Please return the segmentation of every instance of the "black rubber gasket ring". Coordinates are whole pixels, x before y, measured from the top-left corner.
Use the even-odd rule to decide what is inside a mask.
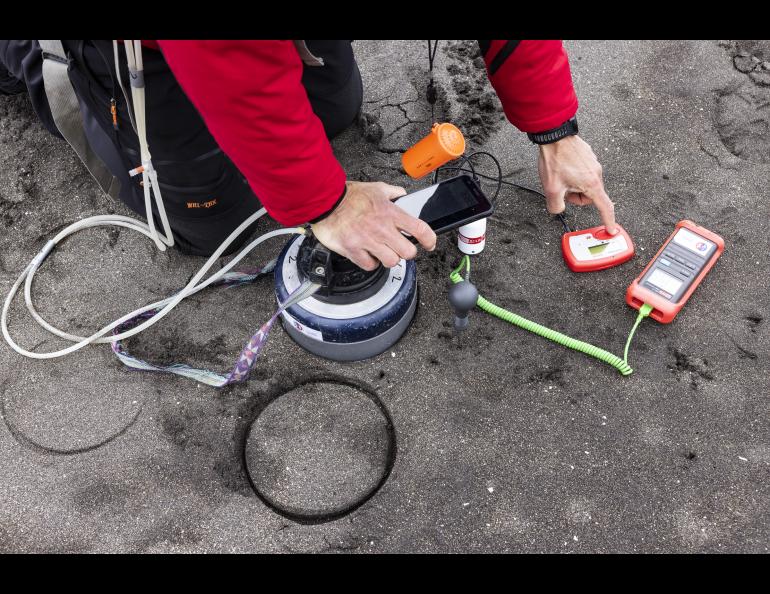
[[[276,513],[288,519],[301,524],[319,524],[335,520],[345,516],[358,509],[368,501],[382,488],[389,478],[396,460],[397,452],[397,436],[391,414],[375,390],[366,384],[362,382],[334,375],[319,375],[305,378],[293,384],[271,399],[256,415],[250,422],[243,438],[242,449],[242,462],[245,474],[252,489],[258,498],[269,508]],[[388,441],[385,467],[379,481],[366,493],[353,503],[331,511],[311,512],[299,512],[285,508],[261,492],[252,478],[246,456],[246,448],[253,426],[268,407],[282,396],[300,387],[312,383],[328,383],[346,386],[363,392],[376,406],[386,421],[386,430]]]

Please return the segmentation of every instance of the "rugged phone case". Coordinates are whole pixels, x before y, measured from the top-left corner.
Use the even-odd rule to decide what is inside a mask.
[[[627,304],[638,310],[644,302],[654,307],[649,316],[660,323],[670,323],[682,308],[696,288],[710,270],[721,255],[724,249],[724,241],[722,237],[700,226],[689,220],[681,220],[676,226],[673,232],[640,274],[627,289],[626,298]],[[712,242],[716,245],[716,249],[707,262],[677,302],[672,302],[642,286],[640,282],[650,268],[661,256],[680,228],[686,228]]]

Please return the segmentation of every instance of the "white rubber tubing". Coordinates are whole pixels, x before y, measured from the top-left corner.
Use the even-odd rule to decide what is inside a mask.
[[[50,324],[37,312],[32,300],[31,289],[34,276],[40,265],[32,267],[26,276],[25,289],[25,299],[27,307],[32,317],[46,330],[60,337],[73,342],[79,342],[87,338],[71,334],[58,329]],[[192,295],[220,278],[240,261],[252,249],[258,245],[253,242],[247,246],[230,262],[202,284],[187,292],[186,296]],[[62,231],[52,242],[58,242],[70,233],[66,233],[70,229],[72,233],[84,228],[82,224],[103,217],[91,217],[93,218],[81,221]],[[171,301],[172,296],[135,312],[137,315],[155,306],[159,307]],[[95,343],[104,343],[111,342],[115,339],[109,337],[102,337],[91,342]],[[237,228],[225,241],[222,245],[227,247],[238,230]],[[260,210],[247,220],[252,222],[260,218]],[[136,229],[147,236],[152,238],[150,232],[146,229]],[[125,224],[116,221],[112,224],[134,228],[134,225]],[[132,223],[145,224],[131,219],[127,219]],[[87,226],[96,226],[100,223],[96,222]],[[77,225],[78,229],[71,229]],[[245,228],[242,224],[239,229]]]
[[[58,329],[47,322],[37,311],[32,301],[31,288],[34,276],[38,267],[34,267],[27,275],[25,285],[25,299],[27,307],[32,317],[44,328],[51,333],[76,343],[87,339],[84,337],[68,333]],[[228,272],[235,266],[253,249],[263,241],[276,235],[265,236],[258,238],[242,249],[240,253],[225,266],[205,281],[185,293],[185,298],[205,288]],[[153,303],[133,313],[137,315],[151,309],[164,306],[172,300],[173,296],[160,301]],[[94,343],[105,343],[112,342],[116,339],[112,337],[102,337],[91,342]],[[288,233],[297,233],[299,229],[287,229]],[[230,237],[225,244],[229,245]]]
[[[0,318],[0,326],[6,342],[19,354],[36,359],[49,359],[61,357],[76,351],[90,344],[113,342],[131,337],[143,331],[164,317],[185,298],[201,290],[220,278],[230,270],[254,248],[265,240],[282,235],[304,233],[303,228],[290,228],[274,230],[255,239],[224,267],[203,282],[197,284],[230,244],[236,238],[251,224],[266,213],[263,207],[247,219],[232,232],[182,290],[171,297],[148,305],[134,311],[109,324],[88,337],[82,337],[61,331],[44,320],[32,307],[29,312],[49,332],[76,343],[68,347],[57,351],[40,353],[29,351],[18,345],[12,338],[8,330],[7,321],[9,308],[22,282],[26,280],[25,293],[28,307],[32,304],[31,293],[32,278],[44,259],[61,239],[84,228],[106,225],[116,225],[134,229],[153,239],[152,234],[149,228],[139,221],[118,215],[102,215],[76,222],[61,232],[43,248],[39,254],[30,262],[15,282],[5,300]],[[149,310],[161,308],[156,315],[128,331],[107,337],[103,336],[116,327],[134,317]]]
[[[140,158],[143,169],[142,174],[142,184],[145,202],[145,210],[150,236],[160,251],[165,251],[167,246],[170,247],[174,245],[174,240],[161,195],[156,172],[152,164],[146,132],[145,89],[143,84],[137,87],[132,84],[131,91],[137,128],[137,134],[140,146]],[[143,64],[141,40],[124,40],[129,68],[143,76]],[[152,205],[152,200],[153,194],[164,231],[163,236],[156,230]]]

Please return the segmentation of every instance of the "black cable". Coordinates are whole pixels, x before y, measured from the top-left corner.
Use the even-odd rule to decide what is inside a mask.
[[[545,199],[545,195],[541,192],[533,188],[499,178],[479,173],[475,173],[475,175],[489,180],[498,182],[501,184],[512,186],[524,190],[537,194]],[[472,172],[462,167],[450,166],[445,166],[440,169],[449,170],[463,171],[471,173]]]
[[[435,121],[435,103],[437,99],[437,95],[434,84],[433,73],[433,69],[435,57],[438,48],[439,40],[436,40],[434,46],[431,45],[431,40],[427,40],[428,44],[429,79],[429,81],[426,96],[431,109],[431,116],[430,125],[432,126]]]
[[[503,181],[503,174],[500,162],[494,155],[486,151],[477,151],[469,155],[468,159],[469,165],[472,157],[479,155],[485,155],[489,157],[495,164],[497,168],[498,172],[497,182],[498,182],[497,188],[494,195],[491,200],[494,205],[502,187]],[[475,169],[474,171],[474,176],[476,176]],[[489,179],[493,179],[490,175]],[[471,167],[473,169],[472,164]]]
[[[545,195],[540,191],[528,186],[505,180],[502,177],[502,172],[498,178],[465,169],[463,167],[449,166],[445,166],[440,168],[441,169],[459,171],[463,171],[471,173],[475,176],[498,182],[498,193],[501,185],[506,185],[518,188],[538,195],[545,199]],[[563,213],[558,213],[556,216],[562,224],[567,233],[572,232],[572,231]],[[484,151],[480,151],[471,155],[472,156],[476,154],[489,154]],[[500,171],[499,163],[495,157],[490,155],[497,164]],[[494,196],[497,197],[497,191]]]
[[[457,158],[460,159],[464,162],[467,163],[470,168],[470,170],[459,167],[439,167],[434,171],[433,178],[433,182],[434,184],[438,182],[439,172],[444,169],[451,170],[458,170],[466,172],[470,172],[475,180],[478,181],[479,174],[477,174],[475,168],[470,160],[469,156],[463,155]],[[481,176],[484,177],[490,177],[488,176]]]
[[[462,167],[448,166],[439,167],[434,173],[434,184],[438,179],[438,174],[440,170],[451,170],[469,172],[471,173],[475,181],[479,181],[479,177],[492,180],[498,182],[497,188],[491,202],[494,204],[504,182],[500,163],[491,153],[484,151],[478,151],[467,155],[463,155],[459,158],[463,160],[470,167],[470,171]],[[498,178],[477,173],[475,168],[471,160],[475,155],[487,155],[493,160],[498,170]]]
[[[431,40],[427,40],[428,42],[428,52],[429,70],[432,76],[433,65],[438,46],[439,40],[436,40],[434,46],[431,46]]]

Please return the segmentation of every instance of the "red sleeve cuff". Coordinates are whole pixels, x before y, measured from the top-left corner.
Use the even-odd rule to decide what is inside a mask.
[[[504,60],[499,60],[488,78],[496,91],[509,121],[523,132],[536,133],[557,127],[575,115],[578,108],[578,100],[573,87],[568,57],[561,40],[521,40],[512,52],[504,53],[511,43],[507,40],[492,40],[484,57],[488,70],[498,54],[506,56]]]
[[[518,115],[517,113],[509,113],[506,110],[506,116],[513,125],[521,131],[527,133],[538,133],[558,127],[571,118],[576,115],[578,108],[578,101],[576,96],[574,99],[565,107],[546,116],[538,117],[531,119],[527,119]]]
[[[331,170],[326,181],[322,184],[313,184],[316,195],[303,200],[290,202],[286,200],[280,202],[261,200],[271,217],[284,226],[295,226],[322,219],[334,209],[342,199],[346,191],[346,183],[347,177],[345,172],[335,159],[333,163],[329,163]],[[299,183],[296,187],[302,187]]]

